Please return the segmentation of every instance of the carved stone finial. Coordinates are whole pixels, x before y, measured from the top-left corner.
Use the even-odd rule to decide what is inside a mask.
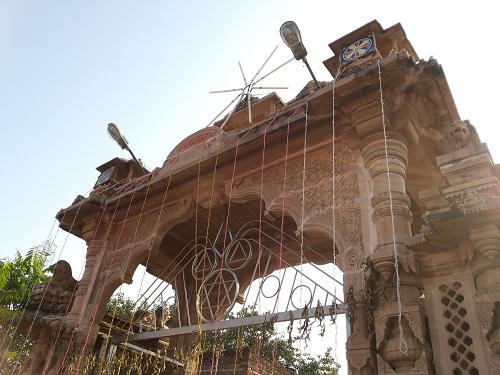
[[[493,261],[499,253],[500,251],[500,239],[496,238],[487,238],[489,239],[484,239],[480,240],[475,243],[475,248],[481,253],[485,256],[491,261]]]
[[[463,120],[456,120],[446,127],[443,132],[443,141],[446,154],[466,147],[472,145],[476,144],[480,144],[480,139],[478,134],[474,126],[470,124],[469,120],[461,121]]]

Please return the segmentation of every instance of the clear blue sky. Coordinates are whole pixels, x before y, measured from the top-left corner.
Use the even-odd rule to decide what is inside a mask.
[[[125,134],[134,153],[152,168],[160,166],[172,148],[187,135],[205,126],[233,98],[232,94],[208,94],[212,90],[242,87],[242,81],[238,65],[240,60],[248,78],[254,74],[276,45],[280,46],[262,73],[267,72],[291,57],[290,51],[283,45],[278,30],[283,22],[291,19],[297,21],[309,53],[308,59],[319,80],[332,80],[321,62],[332,56],[327,44],[375,18],[386,28],[400,21],[420,58],[427,59],[432,55],[442,64],[462,118],[471,120],[489,146],[495,161],[500,162],[500,134],[497,114],[500,80],[496,65],[499,58],[497,13],[488,1],[421,1],[417,2],[385,1],[339,2],[335,1],[125,1],[0,0],[0,156],[4,172],[1,187],[0,231],[2,238],[0,257],[12,256],[16,248],[23,252],[47,239],[60,208],[67,207],[78,194],[87,195],[98,176],[96,167],[117,156],[129,158],[107,135],[106,124],[116,122]],[[293,62],[262,83],[267,85],[290,86],[289,90],[278,92],[286,100],[294,97],[310,78],[302,62]],[[75,276],[79,274],[85,254],[85,245],[60,231],[56,234],[57,256],[72,262]]]
[[[282,43],[278,31],[284,21],[292,19],[298,23],[309,54],[308,59],[318,79],[332,80],[321,62],[332,55],[326,44],[376,18],[385,29],[400,21],[419,56],[427,60],[432,54],[443,66],[462,118],[468,118],[478,128],[481,138],[488,143],[496,162],[500,161],[500,145],[497,115],[499,78],[495,65],[500,53],[495,41],[498,33],[496,16],[486,1],[456,1],[450,10],[435,1],[408,3],[395,1],[343,3],[342,9],[335,1],[187,1],[183,2],[163,1],[46,1],[0,0],[0,150],[4,176],[0,191],[3,200],[0,219],[2,238],[0,257],[11,256],[16,248],[23,252],[47,239],[58,210],[69,205],[78,194],[86,195],[98,176],[96,167],[116,156],[129,157],[106,135],[107,122],[116,122],[126,135],[134,152],[151,168],[160,166],[171,149],[187,135],[204,126],[233,98],[233,94],[207,94],[211,90],[241,87],[242,81],[238,66],[240,60],[248,78],[254,74],[276,45],[280,46],[263,73],[287,60],[291,53]],[[289,90],[278,92],[285,100],[293,97],[310,78],[302,63],[294,61],[262,83],[267,85],[290,86]],[[62,257],[83,256],[85,248],[66,246]]]

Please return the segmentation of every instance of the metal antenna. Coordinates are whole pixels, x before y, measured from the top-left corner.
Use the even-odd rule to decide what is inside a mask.
[[[238,99],[238,104],[242,102],[246,95],[247,102],[249,123],[252,123],[251,100],[251,94],[253,89],[263,89],[267,90],[284,89],[288,89],[288,87],[264,87],[266,86],[255,87],[255,83],[259,82],[290,62],[294,60],[294,57],[280,65],[263,76],[256,80],[257,77],[274,54],[278,46],[276,46],[249,83],[247,80],[240,62],[238,63],[245,87],[232,89],[211,91],[208,93],[222,93],[239,91],[239,94],[221,111],[215,117],[207,126],[208,127]],[[237,106],[235,106],[229,113],[220,128],[222,129],[232,115],[236,110]]]

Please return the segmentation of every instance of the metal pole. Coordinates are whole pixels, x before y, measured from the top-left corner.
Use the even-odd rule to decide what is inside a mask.
[[[309,71],[314,81],[317,88],[317,89],[321,89],[320,88],[319,84],[314,75],[311,68],[310,67],[306,58],[304,57],[302,60],[305,64]]]
[[[126,146],[127,152],[128,150],[131,155],[133,159],[139,166],[141,170],[144,175],[147,174],[147,173],[135,156],[132,151],[128,146]]]

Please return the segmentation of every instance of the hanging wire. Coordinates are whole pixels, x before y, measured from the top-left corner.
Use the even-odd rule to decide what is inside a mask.
[[[226,250],[227,236],[229,229],[229,222],[231,203],[235,177],[236,165],[238,155],[238,151],[240,143],[248,134],[252,132],[257,125],[253,125],[239,138],[236,144],[235,149],[235,153],[233,165],[232,175],[230,183],[230,189],[228,202],[227,209],[227,214],[225,222],[225,226],[221,258],[221,264],[219,270],[219,274],[218,281],[219,279],[217,298],[216,317],[218,318],[220,307],[220,303],[221,285],[223,281],[222,272],[224,265],[225,252]],[[218,327],[219,319],[216,319],[216,323],[214,331],[214,345],[212,353],[212,364],[210,370],[210,375],[213,372],[215,363],[215,357],[217,346],[217,342],[216,340],[218,331]]]
[[[106,285],[108,279],[111,272],[111,268],[113,264],[118,246],[118,242],[112,252],[111,260],[108,264],[106,275],[101,287],[99,295],[91,321],[88,330],[85,340],[83,347],[82,345],[81,353],[78,360],[76,369],[76,373],[78,373],[83,359],[85,355],[86,349],[91,332],[92,325],[93,325],[97,315],[98,307],[101,301]],[[102,250],[103,255],[106,252],[104,247],[107,241],[110,236],[112,226],[109,225],[104,238]],[[115,221],[114,220],[121,198],[121,196],[117,202],[110,221],[111,223]],[[132,202],[130,202],[126,215],[125,220],[126,220]],[[101,264],[97,264],[99,265],[95,268],[100,268]],[[121,231],[120,234],[121,237]]]
[[[308,119],[308,115],[309,103],[306,101],[305,114],[304,139],[303,150],[303,160],[302,183],[301,210],[301,218],[300,241],[300,284],[303,284],[303,274],[304,252],[304,231],[305,209],[305,191],[306,171],[307,149],[307,139]],[[303,292],[301,287],[299,297],[300,305],[302,305]],[[299,346],[299,354],[302,355],[302,346],[300,341]],[[293,323],[291,320],[290,325],[290,339],[291,337],[291,331],[293,328]],[[299,328],[301,325],[301,318],[299,321]]]
[[[341,64],[340,64],[332,84],[332,236],[333,246],[332,250],[333,254],[333,277],[336,281],[337,278],[336,273],[337,268],[336,249],[336,222],[335,205],[336,201],[335,188],[335,89],[336,85],[340,72],[341,68]],[[338,350],[338,328],[336,323],[337,321],[338,314],[336,301],[334,299],[333,304],[334,319],[333,319],[335,326],[334,351],[335,360],[338,364],[337,348]],[[334,291],[335,296],[337,296],[337,285],[335,282]]]
[[[76,320],[74,329],[72,329],[70,338],[68,342],[67,347],[65,354],[57,371],[58,373],[63,370],[66,360],[70,351],[72,342],[77,331],[77,328],[83,316],[83,311],[87,304],[90,299],[90,294],[92,287],[87,289],[87,293],[85,297]],[[92,241],[91,239],[89,247],[93,246],[94,243],[103,218],[106,212],[107,204],[107,200],[99,217],[98,223],[94,231]],[[99,265],[101,264],[104,254],[103,248],[101,248],[96,264],[94,268],[91,280],[91,285],[95,279],[96,281]],[[62,324],[60,329],[62,329]],[[67,232],[70,233],[71,231]]]
[[[49,364],[50,366],[51,359],[54,354],[55,348],[59,340],[60,335],[62,331],[68,314],[72,306],[72,301],[74,302],[75,297],[78,283],[76,283],[70,298],[70,301],[67,306],[57,334],[52,347],[50,351],[43,370],[43,375],[47,371]],[[82,200],[79,205],[78,210],[72,223],[68,231],[68,236],[72,232],[72,228],[78,216],[78,213],[84,201]],[[85,267],[84,263],[81,268],[79,273],[78,280],[81,280]],[[115,188],[118,183],[116,183],[107,187],[104,191],[111,190]],[[67,210],[62,217],[61,221],[63,223]],[[104,212],[104,210],[99,221],[98,228]],[[62,249],[59,257],[60,258],[62,254]],[[91,192],[89,191],[86,195]],[[56,230],[58,231],[60,227]],[[68,346],[69,349],[69,343]]]
[[[136,242],[138,232],[140,223],[143,216],[146,203],[150,189],[152,179],[147,188],[146,194],[144,199],[134,233],[132,241],[132,245],[130,248],[129,256],[127,262],[127,267],[130,262],[132,251]],[[179,159],[179,151],[174,157],[170,165],[169,172],[169,176],[160,211],[158,216],[154,237],[156,236],[157,227],[163,210],[166,198],[171,182],[172,176],[172,172],[176,164]],[[140,284],[138,293],[138,297],[135,304],[136,306],[139,302],[141,297],[139,297],[142,288],[142,284],[145,276],[146,269],[148,264],[154,241],[154,238],[152,238],[151,245],[148,254],[147,260],[145,268]],[[129,327],[126,334],[125,345],[128,343],[129,338],[133,324],[133,315],[132,315],[129,322]],[[125,350],[121,356],[118,364],[118,368],[117,372],[119,373],[122,365],[125,358]]]
[[[263,218],[262,218],[264,206],[264,200],[263,196],[264,192],[264,183],[265,161],[266,143],[267,131],[270,126],[274,123],[278,116],[276,112],[273,118],[269,123],[264,129],[263,134],[263,142],[262,155],[261,172],[260,191],[259,214],[259,221],[258,240],[259,252],[257,261],[258,273],[258,279],[262,278],[261,262],[263,250],[262,249],[262,228]],[[261,364],[261,350],[263,343],[263,333],[260,334],[257,350],[257,365],[256,372],[259,373],[259,369]],[[261,316],[260,321],[260,325],[264,330],[263,326],[264,322],[262,316],[261,295],[262,294],[258,293],[257,298],[257,310]]]
[[[115,247],[111,261],[108,267],[106,278],[103,283],[101,291],[97,305],[98,306],[100,304],[102,296],[104,292],[106,284],[110,274],[114,259],[116,251],[118,250],[120,242],[130,210],[135,194],[136,190],[134,190],[131,195],[130,200],[119,234],[117,238]],[[111,331],[115,317],[116,310],[117,308],[117,304],[115,304],[113,311],[112,319],[110,324],[109,331],[104,344],[104,347],[107,348],[110,336],[111,336]],[[101,374],[102,367],[104,360],[104,354],[100,361],[99,372]],[[97,313],[97,306],[96,308],[92,321],[91,325],[93,324]],[[127,270],[128,263],[123,270],[125,272],[126,268]],[[86,338],[89,339],[90,331]],[[118,202],[116,206],[118,208]]]
[[[302,106],[298,106],[288,118],[287,124],[287,128],[285,148],[285,155],[284,168],[283,181],[282,204],[281,220],[280,233],[279,256],[278,268],[280,277],[282,279],[281,275],[282,271],[283,242],[284,234],[285,205],[287,181],[287,173],[289,145],[290,124],[290,120],[301,107]],[[273,372],[277,354],[277,347],[278,339],[276,336],[273,351]],[[280,297],[281,287],[281,283],[279,283],[277,293],[276,302],[275,306],[278,306]],[[278,315],[278,309],[276,309],[276,318]]]
[[[220,150],[223,142],[219,141],[216,154],[210,197],[208,212],[205,240],[203,259],[203,263],[201,280],[205,279],[206,260],[207,260],[205,255],[209,240],[209,234],[212,210],[212,205],[215,187],[217,169]],[[200,157],[198,165],[197,188],[197,202],[198,202],[200,186],[201,164],[206,138],[205,136],[203,140],[203,145],[201,148]],[[198,248],[197,244],[198,236],[198,205],[196,205],[195,226],[195,249],[194,260],[198,255]],[[195,352],[194,354],[196,363],[194,365],[196,371],[200,367],[200,363],[202,362],[204,354],[200,347],[200,352]],[[198,341],[201,345],[203,334],[201,327],[202,327],[202,314],[198,314],[197,319],[199,335]],[[195,278],[195,290],[198,290],[198,278]],[[203,300],[203,288],[200,292],[200,300]]]
[[[383,128],[384,142],[387,177],[388,184],[389,198],[391,221],[394,260],[394,265],[396,277],[396,288],[398,312],[398,320],[400,336],[400,340],[399,351],[405,354],[408,354],[408,347],[403,335],[402,320],[402,307],[400,286],[400,282],[398,258],[396,242],[394,217],[392,192],[390,175],[389,164],[387,140],[386,127],[383,96],[382,89],[382,82],[380,62],[379,60],[377,64],[379,76],[379,86],[381,106]]]

